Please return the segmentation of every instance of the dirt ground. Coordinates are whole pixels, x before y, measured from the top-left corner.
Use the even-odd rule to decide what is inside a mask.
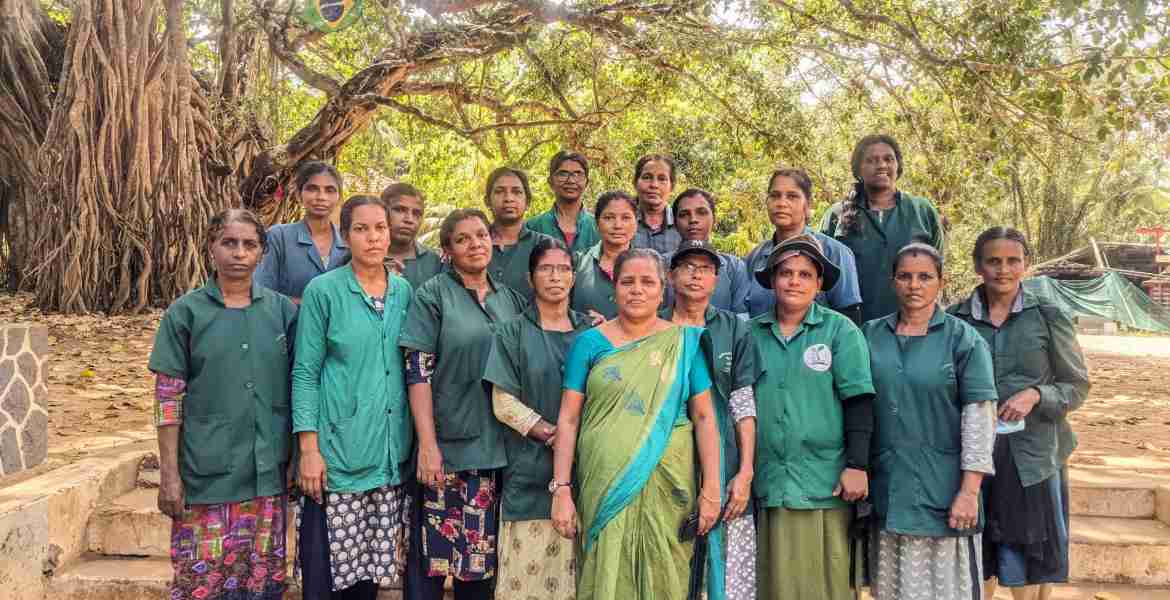
[[[153,381],[146,365],[161,312],[125,317],[43,315],[29,306],[30,295],[0,294],[0,321],[37,322],[48,326],[51,352],[49,377],[51,432],[49,442],[51,462],[59,465],[83,454],[84,440],[111,433],[148,428],[151,422]],[[1140,471],[1170,471],[1170,337],[1124,337],[1082,336],[1093,385],[1089,400],[1070,419],[1081,443],[1071,462],[1079,466],[1107,465]]]

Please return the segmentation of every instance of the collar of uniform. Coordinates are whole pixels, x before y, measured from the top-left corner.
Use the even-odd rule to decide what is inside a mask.
[[[467,289],[461,277],[454,266],[452,265],[443,271],[462,288]],[[499,285],[495,278],[493,278],[485,269],[485,275],[492,291],[499,289]]]
[[[601,252],[602,242],[598,242],[598,243],[586,250],[582,256],[583,259],[596,261],[599,260]]]
[[[309,228],[306,221],[303,220],[298,223],[297,234],[297,243],[301,245],[314,245]],[[340,234],[337,226],[331,223],[333,244],[333,247],[337,249],[348,249],[347,245],[342,238]]]
[[[985,320],[986,314],[985,285],[979,285],[965,302],[960,306],[957,312],[969,315],[976,320]],[[1009,314],[1016,314],[1037,304],[1037,300],[1034,295],[1027,291],[1021,284]]]
[[[704,319],[705,323],[710,323],[717,313],[718,309],[708,302],[707,306],[704,312]],[[659,311],[660,318],[667,320],[671,320],[674,310],[674,305],[664,308]]]
[[[522,241],[532,236],[534,232],[526,227],[522,226],[519,234],[517,238],[517,246]],[[497,246],[495,229],[494,225],[488,229],[493,242],[493,246]]]
[[[946,312],[941,306],[936,303],[934,307],[934,311],[927,327],[928,331],[944,325],[946,317]],[[889,315],[880,318],[892,332],[896,332],[896,328],[900,317],[900,310]]]
[[[777,240],[778,232],[774,231],[773,235],[764,242],[768,247],[767,254],[770,254],[772,249],[778,244],[784,240]],[[800,235],[809,235],[819,238],[814,230],[812,229],[806,224],[803,229]]]
[[[353,270],[352,266],[352,262],[349,262],[338,269],[343,271],[350,291],[363,297],[366,297],[366,293],[356,278],[356,274]]]
[[[674,225],[674,221],[673,212],[668,205],[664,210],[665,219],[664,220],[663,229],[675,226]],[[638,223],[644,226],[649,227],[645,222],[644,218],[645,214],[641,208],[638,208],[636,215]]]
[[[357,294],[363,298],[369,297],[358,281],[352,267],[352,262],[349,262],[337,269],[344,271],[348,286],[351,292]],[[390,280],[389,269],[384,267],[387,274],[387,282],[386,293],[391,292],[392,283]]]
[[[587,217],[587,211],[583,201],[579,200],[578,201],[580,208],[577,213],[576,221],[575,221],[578,226],[578,233],[581,229],[581,224]],[[555,199],[553,205],[545,214],[546,216],[555,225],[559,224],[557,208],[557,202]]]
[[[863,184],[859,182],[855,186],[856,193],[861,205],[864,209],[869,210],[869,199]],[[894,196],[894,209],[901,205],[902,195],[902,191],[897,189],[896,188]]]
[[[406,259],[409,260],[416,260],[420,258],[426,254],[434,253],[434,251],[427,247],[422,244],[416,240],[414,243],[415,255],[414,259]]]
[[[203,287],[203,291],[220,305],[225,305],[224,299],[213,271],[212,275],[208,278]],[[251,301],[257,301],[263,298],[263,287],[253,279],[251,286]]]
[[[537,306],[537,302],[534,300],[523,310],[522,315],[537,327],[543,329],[541,323],[539,310]],[[568,311],[568,316],[571,324],[576,330],[582,326],[587,326],[591,324],[591,320],[585,315],[569,308]]]
[[[810,306],[802,321],[802,325],[807,325],[811,326],[818,325],[824,321],[824,308],[814,301]],[[761,324],[765,324],[770,327],[777,322],[775,307],[756,317]]]

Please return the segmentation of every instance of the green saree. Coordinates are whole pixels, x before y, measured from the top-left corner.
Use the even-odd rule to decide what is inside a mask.
[[[580,335],[566,362],[565,387],[585,394],[576,452],[577,503],[581,525],[578,600],[641,600],[686,598],[694,541],[679,542],[678,527],[696,508],[697,484],[694,431],[687,414],[687,400],[711,387],[710,376],[698,343],[703,329],[674,327],[616,349],[596,328]]]

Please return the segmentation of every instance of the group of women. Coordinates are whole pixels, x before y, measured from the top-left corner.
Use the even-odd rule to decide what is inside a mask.
[[[812,181],[798,168],[773,172],[764,201],[776,233],[744,260],[718,251],[708,242],[717,209],[712,194],[695,188],[674,195],[675,168],[668,156],[647,155],[634,167],[634,193],[605,191],[589,214],[582,203],[590,174],[586,157],[565,151],[552,158],[547,181],[557,201],[547,213],[522,222],[531,194],[526,173],[505,167],[492,173],[484,189],[488,212],[459,208],[445,217],[438,233],[442,258],[417,242],[426,197],[408,184],[394,184],[379,197],[354,195],[342,205],[337,228],[329,220],[342,195],[342,177],[329,165],[307,162],[296,175],[305,221],[268,230],[248,210],[230,209],[212,219],[207,246],[214,272],[205,285],[174,302],[160,324],[149,366],[155,374],[161,472],[158,507],[173,520],[171,597],[207,599],[280,598],[285,589],[289,496],[296,502],[297,570],[305,598],[373,599],[379,587],[403,582],[406,599],[439,599],[450,580],[455,598],[666,598],[843,600],[867,584],[876,599],[982,598],[984,577],[1010,587],[1018,598],[1044,598],[1068,573],[1068,496],[1064,465],[1076,442],[1065,418],[1088,394],[1087,373],[1068,317],[1021,285],[1031,256],[1027,240],[1013,228],[993,227],[978,237],[971,258],[984,283],[961,303],[943,309],[942,221],[929,201],[897,190],[903,155],[892,138],[871,135],[860,142],[851,162],[858,185],[815,232],[809,225]]]

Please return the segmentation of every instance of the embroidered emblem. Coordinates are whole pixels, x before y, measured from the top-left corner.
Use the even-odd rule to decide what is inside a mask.
[[[731,372],[733,356],[731,352],[725,352],[718,355],[715,361],[717,370],[725,374],[730,374]]]
[[[824,344],[816,344],[806,349],[803,356],[803,360],[806,366],[811,369],[818,372],[824,372],[830,369],[832,362],[832,353],[828,346]]]

